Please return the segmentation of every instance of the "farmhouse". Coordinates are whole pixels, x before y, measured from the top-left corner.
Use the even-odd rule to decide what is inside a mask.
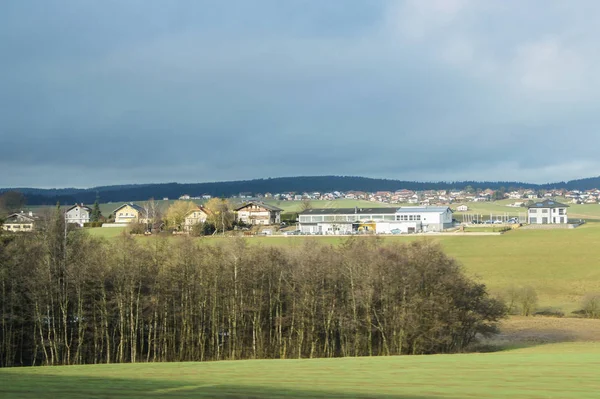
[[[134,222],[137,223],[143,223],[147,222],[146,212],[144,208],[132,203],[124,204],[113,211],[115,218],[115,224],[130,223]]]
[[[436,232],[452,227],[452,212],[449,207],[422,206],[424,207],[372,208],[309,209],[299,213],[299,227],[301,232],[311,234],[350,234],[358,232],[373,232],[378,234],[401,233]]]
[[[89,222],[92,210],[88,207],[81,204],[77,204],[65,210],[65,219],[66,223],[76,224],[83,228],[84,224]]]
[[[39,221],[39,217],[31,212],[25,213],[22,211],[19,213],[14,213],[10,215],[6,218],[2,227],[5,231],[20,232],[29,232],[34,230],[35,224]]]
[[[262,225],[279,224],[281,220],[281,213],[283,210],[277,207],[260,202],[250,202],[236,209],[235,209],[238,220],[244,223],[254,225]]]
[[[567,224],[568,222],[567,211],[568,205],[562,204],[552,200],[546,200],[542,201],[536,202],[528,206],[528,224]]]
[[[206,222],[209,213],[208,209],[201,206],[199,206],[195,209],[194,209],[187,214],[185,218],[183,227],[184,231],[191,231],[194,225]]]

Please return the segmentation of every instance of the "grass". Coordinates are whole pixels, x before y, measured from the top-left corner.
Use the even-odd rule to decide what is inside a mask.
[[[568,343],[541,346],[503,352],[483,354],[297,360],[267,360],[229,361],[206,363],[162,363],[1,369],[0,374],[0,397],[13,398],[146,398],[159,397],[182,398],[290,398],[294,397],[363,398],[412,398],[416,399],[451,398],[500,398],[513,397],[522,399],[545,398],[597,398],[600,367],[600,343]]]

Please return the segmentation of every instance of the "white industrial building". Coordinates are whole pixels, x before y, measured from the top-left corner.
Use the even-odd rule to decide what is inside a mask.
[[[428,232],[438,232],[453,226],[452,213],[450,207],[421,206],[423,207],[376,208],[309,209],[299,213],[299,228],[302,233],[309,234],[351,234],[359,232],[373,232],[377,234],[390,234]]]

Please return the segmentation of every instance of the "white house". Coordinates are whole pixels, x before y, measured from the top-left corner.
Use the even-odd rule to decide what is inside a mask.
[[[568,223],[567,209],[569,205],[562,204],[552,200],[543,200],[545,201],[536,202],[528,206],[528,224],[564,224]]]
[[[468,211],[469,210],[468,206],[463,204],[464,205],[460,205],[457,207],[457,211],[462,212]]]
[[[301,232],[309,234],[350,234],[358,232],[373,232],[378,234],[401,233],[436,232],[452,227],[452,212],[449,207],[422,206],[422,207],[378,208],[345,208],[309,209],[299,213],[299,227]]]
[[[77,204],[65,210],[65,219],[66,223],[76,224],[83,228],[84,224],[90,222],[91,212],[92,214],[92,209],[82,204]]]

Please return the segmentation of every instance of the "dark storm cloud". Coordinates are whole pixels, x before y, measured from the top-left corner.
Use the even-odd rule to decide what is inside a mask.
[[[577,8],[554,2],[511,4],[455,0],[407,1],[181,1],[39,1],[9,2],[0,15],[0,147],[0,186],[73,186],[170,181],[193,182],[296,175],[337,174],[421,180],[497,179],[542,182],[597,175],[600,166],[595,151],[600,142],[596,109],[599,104],[596,65],[600,57],[594,15],[600,8],[594,1],[579,2]]]

